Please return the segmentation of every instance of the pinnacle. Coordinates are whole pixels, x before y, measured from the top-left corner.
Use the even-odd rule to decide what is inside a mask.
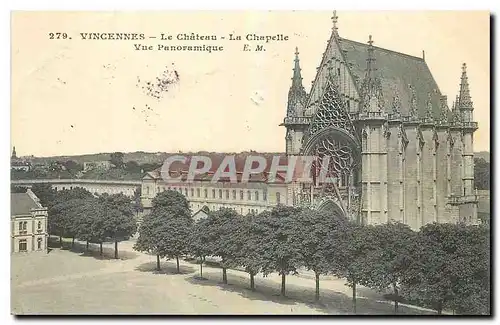
[[[463,63],[462,68],[462,73],[461,77],[460,88],[458,97],[457,102],[458,109],[463,110],[472,110],[473,108],[473,104],[471,99],[469,86],[467,74],[467,68],[466,63]]]

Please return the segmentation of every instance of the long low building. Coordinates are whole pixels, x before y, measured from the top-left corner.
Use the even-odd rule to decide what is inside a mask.
[[[135,190],[141,186],[142,181],[106,180],[78,179],[38,179],[34,180],[12,180],[10,184],[17,186],[31,187],[35,184],[43,184],[47,183],[51,185],[53,189],[60,190],[71,189],[79,187],[87,190],[93,194],[117,194],[121,193],[131,197],[134,195]]]

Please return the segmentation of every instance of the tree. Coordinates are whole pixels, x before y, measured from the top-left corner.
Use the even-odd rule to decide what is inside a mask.
[[[489,190],[490,188],[490,163],[488,162],[483,158],[474,158],[474,178],[475,188],[479,189],[480,190]]]
[[[340,229],[331,236],[330,245],[332,249],[330,253],[329,262],[332,267],[332,273],[345,278],[352,289],[352,298],[353,312],[356,313],[356,285],[366,277],[367,271],[371,266],[366,263],[366,256],[370,250],[373,250],[372,244],[369,239],[370,226],[363,226],[353,223],[349,223],[344,229]]]
[[[62,237],[72,237],[72,245],[73,247],[75,237],[77,232],[79,218],[82,216],[82,209],[87,203],[88,198],[72,198],[68,200],[56,200],[57,203],[49,209],[49,221],[50,229],[53,234],[58,234],[59,236],[61,247],[62,245]]]
[[[57,191],[56,190],[52,188],[51,184],[45,183],[37,183],[33,185],[31,189],[34,194],[39,198],[40,202],[40,204],[44,207],[50,208],[53,204],[55,200],[57,195]]]
[[[398,311],[398,304],[399,294],[398,287],[412,260],[413,256],[411,247],[416,238],[416,233],[408,226],[401,223],[394,223],[393,222],[373,226],[367,229],[365,233],[365,240],[370,242],[370,244],[374,249],[367,252],[365,263],[370,266],[361,282],[365,286],[382,291],[392,287],[395,310],[396,314]]]
[[[83,170],[83,165],[76,162],[72,160],[68,160],[62,163],[62,164],[66,169],[69,172],[73,175],[75,175],[79,172]]]
[[[203,264],[205,261],[206,256],[210,256],[210,249],[206,244],[210,241],[210,236],[207,232],[208,226],[209,221],[205,218],[201,219],[193,223],[192,231],[189,236],[188,247],[188,252],[199,259],[200,263],[200,278],[203,279]]]
[[[292,225],[296,216],[300,213],[300,209],[292,207],[280,205],[272,209],[270,213],[262,213],[259,217],[255,219],[258,222],[262,232],[261,245],[257,248],[258,252],[262,257],[262,271],[265,276],[273,272],[278,272],[281,276],[282,281],[281,286],[281,295],[285,297],[286,293],[285,289],[286,275],[293,273],[297,273],[297,269],[300,265],[300,248],[295,246],[292,239],[294,235],[294,228]]]
[[[144,210],[143,209],[143,208],[141,200],[141,194],[142,190],[140,186],[138,186],[135,190],[134,192],[133,199],[134,210],[138,213]]]
[[[157,255],[157,267],[159,270],[160,264],[160,257],[175,258],[177,262],[177,272],[180,272],[179,257],[186,253],[188,245],[190,229],[192,224],[191,213],[188,202],[184,196],[175,191],[170,190],[159,193],[152,201],[152,210],[150,214],[144,217],[143,223],[139,229],[139,238],[134,248],[139,251],[145,251]]]
[[[139,236],[133,248],[137,251],[144,252],[156,255],[157,261],[157,265],[156,269],[159,270],[161,269],[160,262],[160,257],[162,244],[162,240],[158,235],[158,230],[162,225],[161,219],[151,214],[147,214],[149,215],[144,216],[141,224],[139,228]]]
[[[261,253],[259,249],[262,244],[262,238],[265,231],[263,224],[255,220],[260,217],[258,215],[251,215],[240,219],[234,233],[233,240],[235,245],[234,250],[237,253],[235,263],[237,265],[243,266],[245,270],[250,276],[250,287],[253,292],[255,289],[255,275],[259,273],[264,262]]]
[[[27,188],[22,186],[11,185],[11,193],[25,193],[27,192]]]
[[[145,163],[140,165],[140,167],[141,171],[146,172],[152,171],[156,169],[161,167],[163,165],[160,163],[156,163],[152,162],[154,163]]]
[[[124,160],[124,154],[121,152],[115,152],[110,154],[110,161],[115,167],[120,169],[123,168],[124,164],[123,158]]]
[[[105,237],[110,238],[115,244],[115,259],[118,259],[118,242],[128,238],[136,232],[137,228],[137,224],[134,216],[134,212],[129,198],[122,194],[107,195],[105,194],[98,197],[98,203],[103,210],[104,220],[103,226]]]
[[[458,241],[459,237],[457,225],[453,224],[442,224],[434,223],[423,226],[420,231],[415,242],[412,253],[415,258],[409,266],[402,280],[405,285],[405,292],[409,299],[436,310],[438,314],[442,314],[443,309],[456,299],[454,288],[456,279],[454,275],[465,265],[458,265],[456,259],[455,253],[460,243]]]
[[[87,251],[89,242],[99,242],[95,239],[104,237],[103,233],[104,233],[103,225],[104,215],[102,212],[102,207],[98,204],[97,199],[92,197],[84,200],[77,211],[73,229],[75,238],[86,242],[86,247]],[[101,244],[101,256],[102,254],[102,239]]]
[[[139,173],[141,172],[141,168],[137,162],[135,161],[127,161],[129,162],[125,163],[125,167],[126,171],[130,172],[131,173]]]
[[[300,264],[304,265],[308,270],[312,270],[315,274],[316,286],[315,300],[319,301],[319,275],[331,272],[332,268],[329,259],[331,256],[331,251],[336,249],[336,245],[331,243],[336,240],[336,233],[345,229],[348,222],[347,218],[334,215],[326,215],[316,210],[304,209],[297,215],[292,224],[294,227],[292,240],[295,247],[299,248]]]
[[[205,230],[209,236],[209,240],[206,244],[212,256],[217,256],[221,258],[221,262],[223,283],[227,284],[227,268],[236,266],[238,244],[238,239],[234,237],[237,234],[238,222],[242,217],[233,209],[223,208],[209,215],[205,224],[206,229]]]
[[[409,265],[409,269],[404,278],[405,290],[410,300],[435,309],[440,315],[445,307],[460,313],[473,314],[489,314],[489,235],[487,228],[483,226],[467,226],[463,224],[442,224],[434,223],[422,227],[418,235],[414,251],[415,260]]]
[[[41,194],[40,200],[42,205],[45,203],[48,208],[48,215],[49,213],[48,224],[49,232],[55,235],[59,235],[61,246],[62,244],[62,237],[66,235],[73,236],[72,225],[74,221],[73,217],[76,212],[76,208],[85,200],[93,197],[91,193],[82,188],[76,188],[59,191],[55,191],[45,185],[34,189]],[[42,199],[45,201],[42,203]],[[38,196],[36,192],[34,193]]]
[[[192,226],[192,218],[184,218],[174,217],[169,213],[166,223],[162,227],[162,233],[163,237],[161,241],[161,257],[169,259],[176,259],[176,265],[177,273],[180,273],[179,257],[188,253],[188,248]]]

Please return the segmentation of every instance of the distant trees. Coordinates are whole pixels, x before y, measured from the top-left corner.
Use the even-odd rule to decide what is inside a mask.
[[[475,188],[479,189],[480,190],[489,190],[490,188],[490,163],[488,162],[483,158],[474,158],[474,178]]]
[[[76,175],[83,170],[83,164],[81,164],[72,160],[68,160],[61,163],[66,169],[67,171],[73,175]]]
[[[110,163],[114,165],[117,168],[123,168],[124,164],[123,158],[124,160],[124,154],[121,152],[115,152],[110,154]]]
[[[141,172],[141,168],[139,164],[135,161],[130,161],[126,162],[124,166],[125,166],[125,170],[126,170],[131,173],[139,173]]]
[[[27,189],[26,187],[21,186],[11,185],[11,193],[26,193]]]

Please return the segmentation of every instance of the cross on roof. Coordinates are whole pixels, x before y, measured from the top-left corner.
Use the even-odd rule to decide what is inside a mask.
[[[338,29],[336,25],[338,21],[338,17],[335,9],[333,12],[333,16],[331,17],[333,25],[332,29],[336,31]]]

